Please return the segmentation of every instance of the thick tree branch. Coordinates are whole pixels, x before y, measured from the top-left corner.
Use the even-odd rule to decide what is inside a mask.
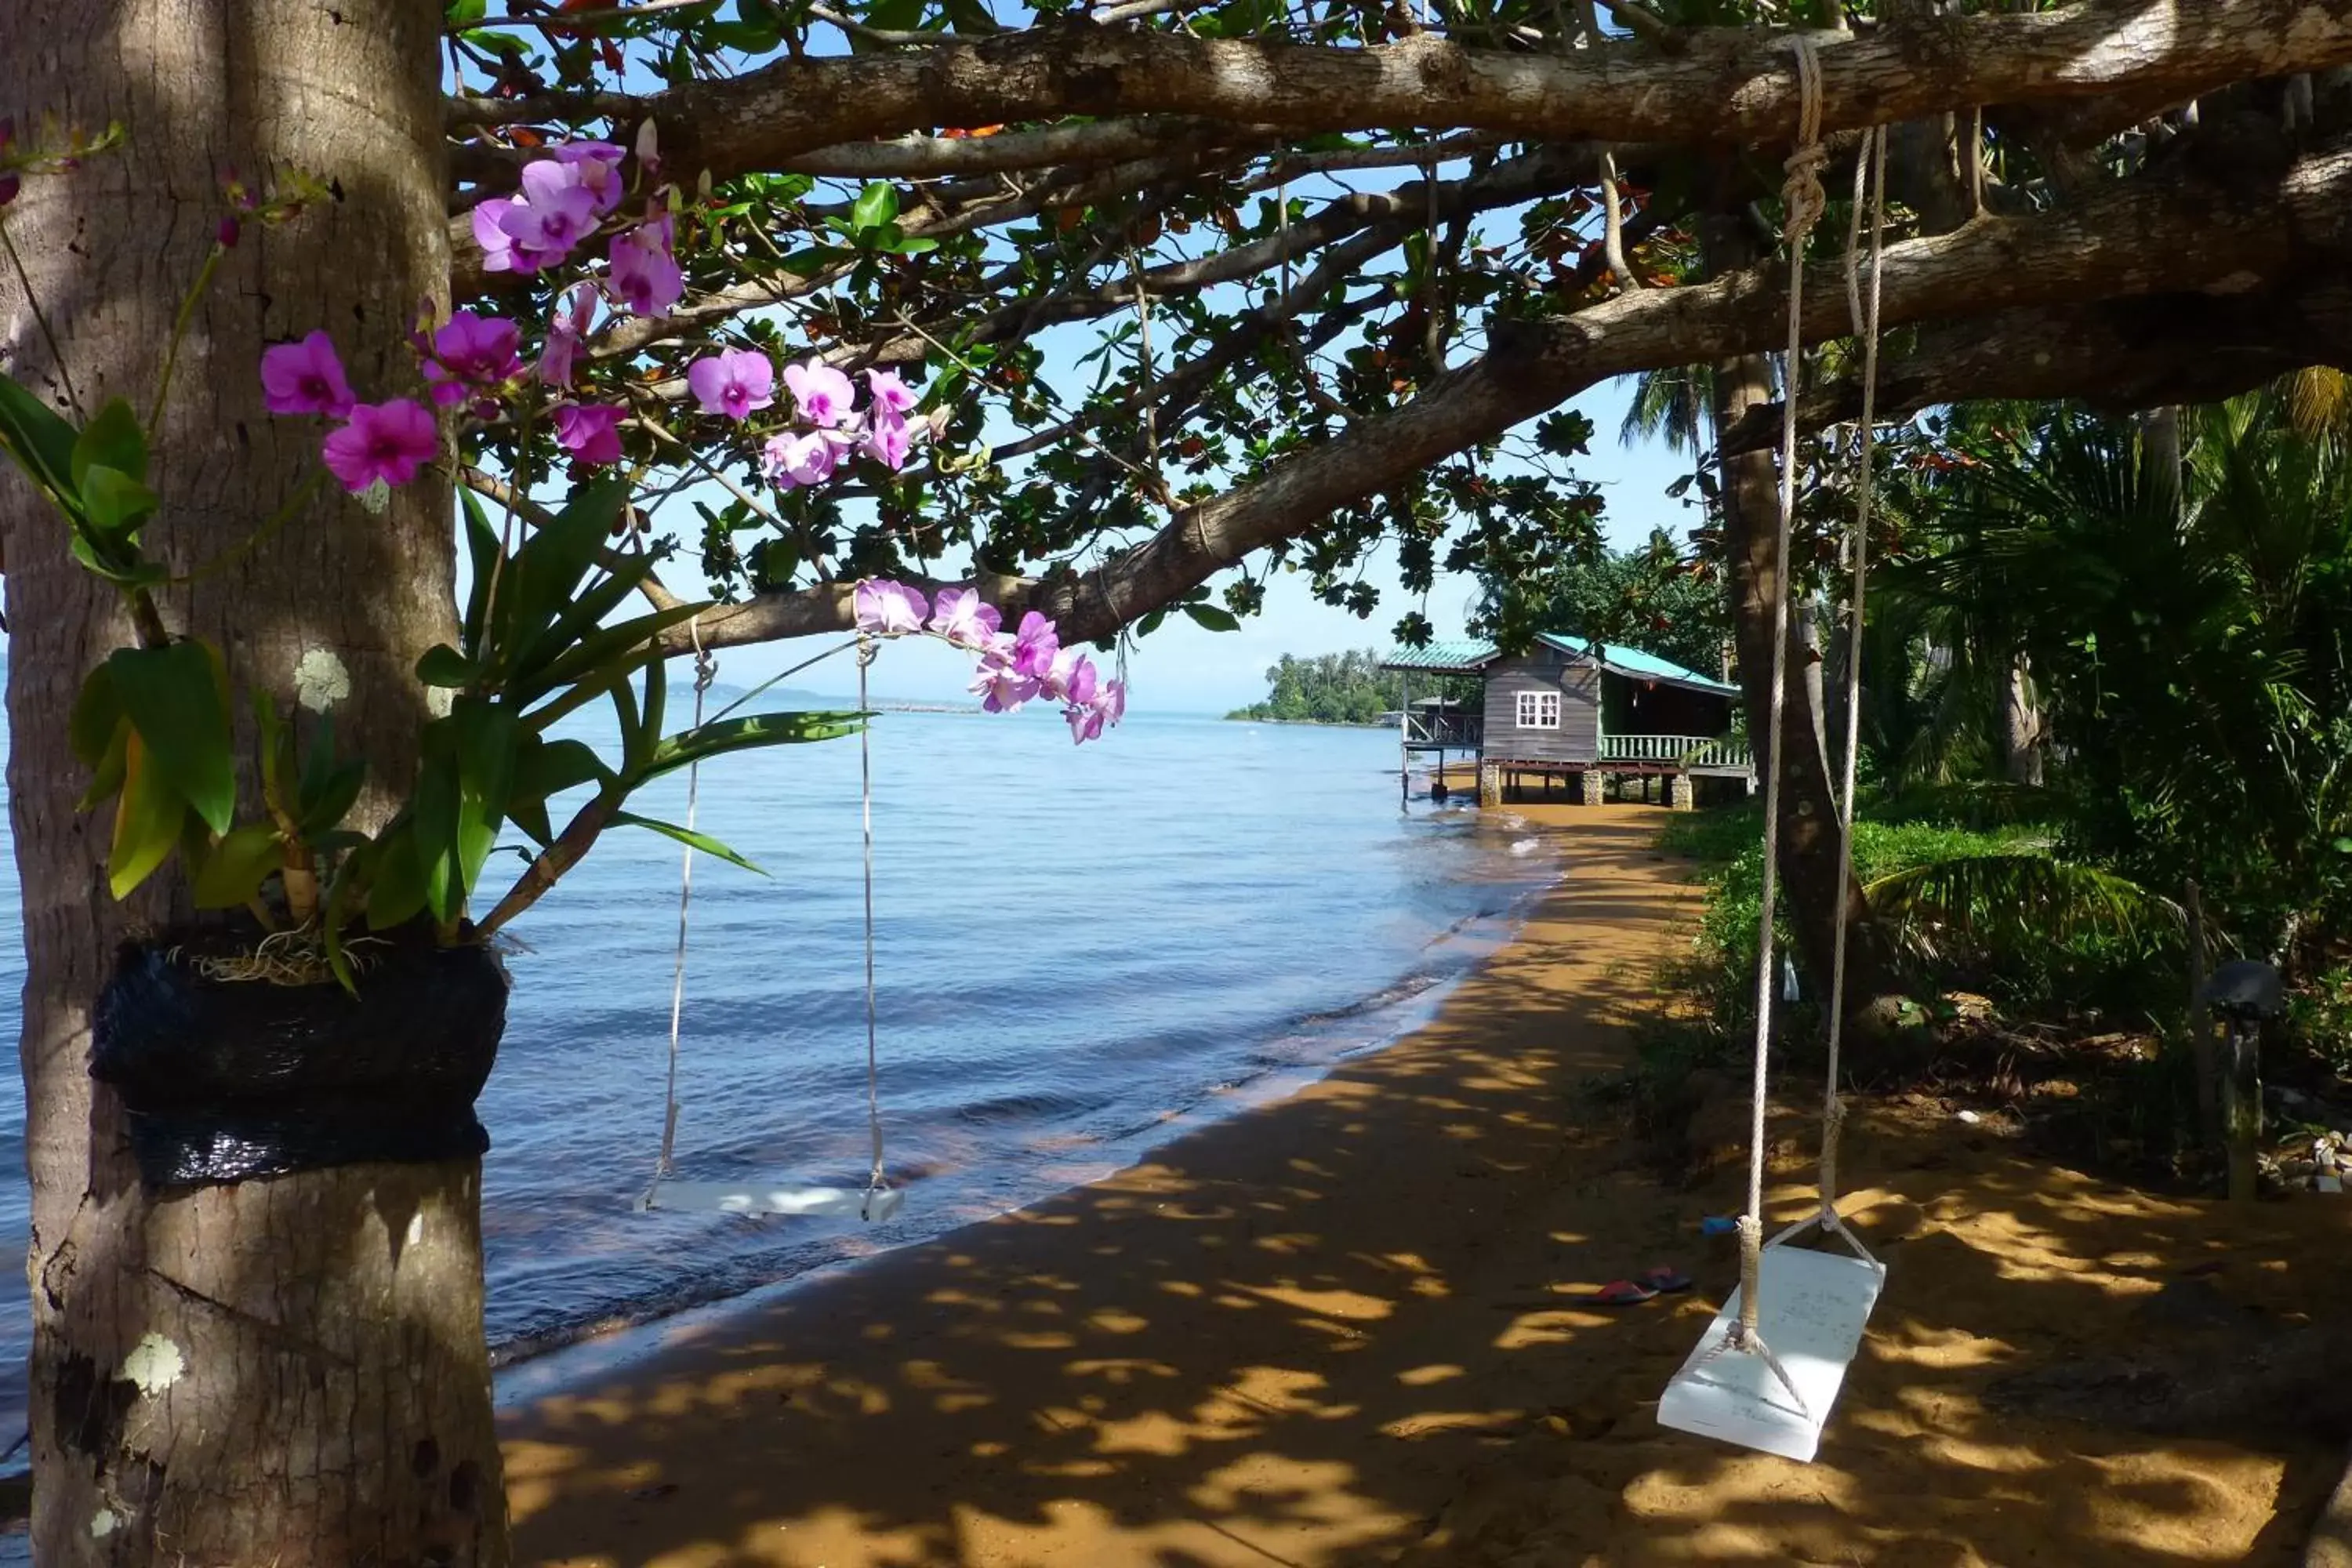
[[[790,58],[735,79],[686,85],[642,99],[454,100],[454,123],[493,125],[594,116],[654,116],[672,166],[729,174],[782,168],[816,148],[941,126],[1013,122],[1061,115],[1171,114],[1304,132],[1428,123],[1560,140],[1620,139],[1709,144],[1785,142],[1797,118],[1796,84],[1784,35],[1745,28],[1693,29],[1671,56],[1630,42],[1556,56],[1463,48],[1426,37],[1359,49],[1209,38],[1070,23],[900,54]],[[1884,27],[1866,37],[1818,33],[1825,131],[1892,121],[1981,104],[2086,98],[2160,85],[2186,96],[2243,79],[2352,64],[2352,19],[2344,0],[2086,0],[2053,12],[1940,19],[1911,28]]]
[[[1497,323],[1487,355],[1433,382],[1412,402],[1280,463],[1256,482],[1192,507],[1142,545],[1084,577],[993,582],[986,585],[1009,608],[1034,605],[1057,616],[1073,639],[1097,637],[1171,601],[1257,550],[1313,530],[1330,511],[1455,452],[1480,444],[1609,377],[1770,347],[1784,329],[1785,269],[1775,263],[1700,286],[1624,294],[1572,316],[1532,323]],[[2132,183],[2074,209],[2031,218],[1982,217],[1956,233],[1891,247],[1885,255],[1885,325],[2194,289],[2224,296],[2252,291],[2268,278],[2341,265],[2352,247],[2352,156],[2341,147],[2305,159],[2273,184],[2222,185],[2194,175]],[[706,645],[722,646],[838,630],[848,625],[846,589],[775,595],[712,612],[701,628]],[[1850,331],[1843,279],[1832,272],[1808,286],[1801,316],[1807,342],[1822,342]]]

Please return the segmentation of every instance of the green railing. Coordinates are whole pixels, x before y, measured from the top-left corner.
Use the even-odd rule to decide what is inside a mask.
[[[1693,767],[1749,769],[1754,765],[1750,748],[1744,741],[1685,735],[1625,735],[1605,734],[1601,738],[1600,757],[1601,762],[1649,763]]]

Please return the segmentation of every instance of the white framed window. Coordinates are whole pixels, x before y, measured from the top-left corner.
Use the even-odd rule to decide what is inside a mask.
[[[1517,694],[1517,726],[1521,729],[1540,729],[1556,730],[1560,727],[1560,692],[1547,690],[1543,691],[1522,691]]]

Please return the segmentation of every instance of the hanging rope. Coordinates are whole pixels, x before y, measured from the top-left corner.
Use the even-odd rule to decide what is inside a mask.
[[[885,1144],[878,1103],[878,1059],[877,1018],[871,765],[870,761],[870,725],[862,722],[859,729],[863,860],[865,999],[867,1065],[868,1116],[872,1163],[866,1194],[868,1207],[876,1194],[884,1191]],[[860,637],[857,646],[858,710],[868,712],[867,671],[877,656],[877,646],[871,637]]]
[[[1780,787],[1784,770],[1783,721],[1787,679],[1791,542],[1798,455],[1798,395],[1801,366],[1805,242],[1827,205],[1819,177],[1828,154],[1820,141],[1821,91],[1819,59],[1811,39],[1801,34],[1791,37],[1801,95],[1797,146],[1785,162],[1783,232],[1789,246],[1790,281],[1777,538],[1772,658],[1769,708],[1769,760],[1765,797],[1748,1202],[1738,1226],[1741,1247],[1741,1308],[1738,1322],[1702,1361],[1733,1349],[1762,1358],[1801,1412],[1808,1407],[1759,1330],[1769,1047],[1773,1005],[1774,939]]]
[[[690,845],[683,852],[670,1015],[665,1118],[660,1149],[655,1171],[656,1183],[674,1175],[673,1158],[679,1108],[677,1090],[682,1014],[688,942],[692,873],[695,853]],[[701,645],[698,611],[688,622],[695,659],[695,728],[702,726],[707,694],[714,680],[717,668],[714,657]],[[698,762],[689,764],[685,825],[689,835],[696,829],[698,797]]]
[[[1874,409],[1882,300],[1886,129],[1880,125],[1870,131],[1855,169],[1853,215],[1849,232],[1845,270],[1850,317],[1864,351],[1855,518],[1851,546],[1853,582],[1845,668],[1845,722],[1839,813],[1839,895],[1835,915],[1820,1181],[1820,1226],[1837,1235],[1865,1261],[1875,1261],[1843,1223],[1838,1213],[1838,1149],[1846,1110],[1840,1094],[1842,1041],[1849,939],[1849,900],[1858,772],[1862,640],[1864,628],[1874,489]],[[1868,211],[1869,287],[1865,297],[1859,277],[1864,208]]]

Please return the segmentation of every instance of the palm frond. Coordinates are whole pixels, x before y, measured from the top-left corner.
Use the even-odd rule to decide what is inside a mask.
[[[1963,856],[1917,866],[1876,879],[1864,889],[1872,910],[1892,928],[1900,944],[1926,960],[1947,960],[2029,943],[2071,945],[2082,938],[2109,943],[2137,952],[2156,951],[2183,939],[2187,922],[2179,906],[2127,878],[2032,851]]]

